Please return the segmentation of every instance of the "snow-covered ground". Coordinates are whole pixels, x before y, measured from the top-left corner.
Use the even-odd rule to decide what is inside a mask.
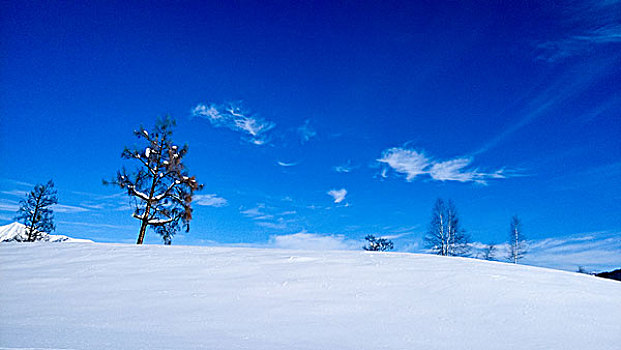
[[[25,241],[28,237],[25,225],[17,222],[12,223],[7,225],[0,226],[0,242]],[[68,242],[72,243],[79,242],[92,242],[91,240],[85,239],[79,239],[70,237],[63,235],[57,235],[41,232],[41,240],[49,242]]]
[[[298,251],[273,249],[146,246],[90,243],[56,244],[42,243],[7,243],[0,245],[0,348],[106,349],[488,349],[618,349],[621,342],[621,283],[587,275],[533,267],[470,259],[399,253],[375,253],[359,251]]]

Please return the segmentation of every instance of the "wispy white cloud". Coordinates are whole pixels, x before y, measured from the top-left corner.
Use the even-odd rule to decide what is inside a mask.
[[[302,144],[303,144],[309,141],[309,140],[317,135],[317,133],[310,125],[310,120],[306,120],[303,125],[298,128],[297,130],[300,137],[300,140]]]
[[[67,214],[85,212],[89,211],[89,209],[77,206],[66,205],[56,204],[51,207],[53,211],[60,213],[69,213]],[[19,209],[19,203],[15,201],[6,200],[0,199],[0,211],[4,211],[15,212]]]
[[[16,212],[19,208],[19,204],[17,201],[2,199],[0,199],[0,211],[9,212]]]
[[[259,226],[271,229],[278,230],[284,230],[288,228],[287,224],[284,219],[280,218],[278,218],[275,222],[267,221],[260,221],[256,223]]]
[[[126,225],[116,225],[97,223],[80,222],[72,221],[58,221],[57,223],[66,225],[79,226],[87,227],[100,228],[124,229],[133,229],[134,227]]]
[[[432,180],[441,181],[476,182],[476,183],[485,184],[487,179],[497,179],[508,177],[503,169],[491,172],[482,172],[475,168],[469,167],[473,160],[472,158],[459,158],[443,161],[437,161],[428,156],[422,151],[396,147],[384,151],[381,158],[377,159],[378,162],[383,163],[397,172],[405,175],[407,181],[411,182],[417,177],[423,175],[428,175]],[[382,168],[382,177],[387,177],[388,167]]]
[[[205,194],[203,195],[194,195],[193,199],[193,203],[200,206],[222,207],[227,205],[228,201],[224,198],[220,197],[215,194]]]
[[[120,205],[119,205],[112,210],[117,211],[122,211],[127,210],[134,209],[134,207],[128,204],[122,204]]]
[[[492,178],[499,179],[507,177],[503,174],[503,170],[498,170],[491,173],[486,173],[480,172],[476,169],[467,169],[467,168],[473,160],[470,158],[455,158],[457,159],[434,163],[430,169],[429,174],[434,180],[443,181],[475,182],[484,184],[486,179]]]
[[[275,230],[284,230],[291,229],[290,225],[294,224],[295,220],[294,216],[297,212],[293,211],[285,211],[278,213],[271,214],[277,208],[268,208],[264,203],[259,203],[256,207],[242,210],[240,209],[241,214],[253,220],[257,226]]]
[[[287,162],[277,161],[277,164],[282,167],[292,167],[297,165],[298,164],[297,162],[285,163]]]
[[[361,249],[363,243],[359,241],[349,239],[342,235],[329,235],[310,233],[303,231],[298,233],[286,235],[275,235],[271,236],[268,245],[276,248],[300,250],[356,250]]]
[[[25,197],[28,193],[28,191],[20,190],[12,190],[8,191],[4,191],[0,192],[0,193],[12,196],[23,197]]]
[[[107,209],[109,208],[106,204],[101,202],[97,203],[84,202],[77,205],[55,204],[50,208],[56,212],[69,214],[87,212],[94,209]],[[19,203],[16,201],[2,199],[0,203],[0,211],[17,211],[19,207]],[[8,195],[19,197],[25,197],[28,193],[27,191],[15,190],[9,191],[2,191],[1,193]]]
[[[436,163],[432,165],[429,171],[430,176],[434,179],[442,181],[456,181],[465,182],[472,181],[474,171],[465,170],[466,167],[471,163],[471,159],[465,158],[457,158],[455,159]]]
[[[344,189],[332,189],[326,193],[332,197],[333,197],[334,203],[341,203],[345,198],[347,194],[347,190],[343,188]]]
[[[57,204],[52,206],[52,208],[55,212],[62,213],[68,213],[68,214],[85,212],[89,211],[89,209],[82,207],[69,205]]]
[[[356,167],[351,164],[351,160],[349,160],[344,164],[338,165],[334,167],[334,170],[339,173],[349,173],[355,169]]]
[[[534,88],[522,97],[517,99],[512,107],[504,110],[495,117],[513,121],[502,131],[488,140],[481,148],[470,154],[474,156],[486,152],[500,144],[518,131],[542,117],[559,115],[554,113],[556,109],[564,107],[600,79],[608,75],[613,67],[619,65],[619,55],[612,54],[605,57],[594,55],[595,49],[609,45],[621,45],[621,25],[618,14],[621,13],[621,1],[606,1],[580,0],[566,3],[562,6],[553,6],[560,20],[558,24],[563,30],[555,31],[561,33],[561,37],[547,37],[535,42],[536,49],[534,55],[536,59],[553,63],[563,61],[567,58],[580,55],[588,56],[588,59],[576,61],[565,69],[565,73],[550,82],[547,78],[543,89]],[[596,116],[610,106],[599,103],[594,112]],[[512,112],[515,116],[507,115]]]
[[[87,192],[71,191],[72,194],[85,197],[89,198],[79,203],[79,206],[94,211],[120,211],[133,209],[133,205],[129,205],[130,200],[126,192],[117,192],[113,194],[107,195],[96,193]]]
[[[531,265],[574,271],[580,266],[592,271],[600,271],[621,266],[621,233],[614,231],[605,231],[579,234],[567,236],[528,241],[528,251],[521,263]],[[507,261],[508,251],[508,245],[504,243],[496,245],[495,259],[501,261]],[[472,244],[475,255],[483,250],[486,245],[478,242]]]
[[[609,44],[615,45],[621,43],[621,25],[619,13],[621,13],[621,1],[578,0],[566,3],[561,6],[553,6],[557,16],[560,36],[546,38],[536,43],[537,50],[536,59],[554,63],[576,55],[590,55],[597,47]]]
[[[276,126],[274,123],[263,119],[255,115],[245,112],[240,105],[232,104],[226,105],[204,104],[198,104],[192,111],[193,116],[207,119],[214,127],[223,127],[246,134],[248,141],[257,145],[261,145],[268,142],[267,132]]]
[[[592,110],[586,113],[581,116],[580,120],[584,122],[590,122],[594,120],[599,118],[606,117],[606,114],[610,115],[612,118],[614,113],[621,109],[621,91],[619,91],[603,103],[596,104]]]
[[[107,199],[112,199],[127,196],[127,192],[124,191],[115,193],[110,195],[104,195],[96,193],[88,192],[75,191],[71,191],[71,193],[82,196],[89,197],[97,201]]]
[[[575,40],[579,40],[591,42],[596,43],[606,43],[621,42],[621,24],[613,24],[591,30],[581,35],[575,35],[571,37]]]
[[[397,239],[405,237],[411,237],[415,235],[418,236],[422,234],[418,230],[421,225],[414,225],[412,226],[386,226],[381,228],[380,232],[385,232],[381,236],[381,238],[392,239]]]
[[[605,44],[621,43],[621,24],[611,24],[605,26],[587,30],[581,33],[569,36],[559,39],[542,42],[537,45],[538,53],[535,59],[546,61],[552,63],[564,60],[569,57],[589,53],[594,46]]]
[[[91,210],[95,210],[95,211],[99,210],[106,211],[104,210],[118,211],[129,210],[134,208],[128,204],[127,200],[123,201],[124,200],[118,200],[116,201],[99,202],[85,201],[80,203],[79,205],[84,208]]]
[[[496,117],[500,118],[504,118],[509,120],[514,119],[504,130],[490,139],[481,147],[470,155],[475,156],[486,152],[503,142],[516,132],[529,125],[535,121],[548,115],[552,115],[555,110],[564,106],[588,89],[592,87],[594,83],[609,74],[611,68],[618,65],[618,60],[616,59],[594,60],[590,60],[567,69],[565,73],[555,80],[545,88],[537,92],[529,93],[519,101],[519,107],[513,112],[515,115],[512,119],[505,110]],[[586,75],[584,72],[590,72]]]
[[[265,206],[266,205],[260,204],[257,207],[243,210],[240,211],[240,213],[247,217],[252,219],[255,220],[269,220],[274,218],[274,215],[264,212]]]
[[[394,147],[384,151],[381,158],[376,161],[387,164],[397,172],[405,174],[407,181],[412,181],[416,176],[428,173],[426,169],[427,169],[431,163],[429,159],[421,152],[410,149],[398,148]]]
[[[17,180],[6,178],[0,177],[0,182],[10,183],[10,184],[27,187],[34,187],[35,185],[31,183],[22,181],[21,180]]]
[[[393,234],[383,235],[379,235],[378,238],[382,238],[392,240],[404,237],[405,236],[411,235],[411,233],[401,233],[399,234]]]

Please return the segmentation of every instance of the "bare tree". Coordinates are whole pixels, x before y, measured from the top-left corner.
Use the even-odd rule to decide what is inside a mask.
[[[154,131],[150,133],[142,127],[134,132],[137,137],[147,143],[143,147],[130,149],[125,147],[121,158],[134,160],[139,164],[139,168],[130,174],[124,168],[117,172],[116,178],[112,181],[104,181],[104,183],[116,185],[125,190],[134,200],[135,208],[133,216],[141,222],[137,243],[142,245],[147,227],[153,227],[157,233],[161,235],[165,244],[170,244],[173,236],[181,224],[189,232],[189,223],[192,218],[192,212],[191,203],[194,192],[204,187],[198,183],[194,176],[189,176],[182,161],[188,150],[188,146],[179,147],[173,144],[172,138],[172,129],[175,125],[175,121],[168,116],[163,119],[158,119]]]
[[[482,259],[487,260],[495,260],[496,248],[496,247],[495,243],[491,243],[487,245],[486,245],[482,253]]]
[[[444,256],[461,256],[468,255],[469,251],[469,239],[464,230],[460,228],[459,221],[454,203],[450,200],[446,204],[442,199],[438,199],[435,203],[432,212],[432,218],[428,232],[425,237],[426,247],[436,254]]]
[[[395,247],[394,246],[393,242],[385,238],[377,238],[373,235],[367,235],[364,239],[370,243],[362,248],[365,250],[368,251],[387,251],[391,250]]]
[[[524,257],[527,252],[527,248],[525,239],[522,232],[521,222],[517,216],[513,216],[511,220],[510,227],[509,242],[508,260],[514,263],[518,263],[518,261]]]
[[[26,241],[31,242],[41,239],[44,233],[50,233],[55,230],[53,210],[50,207],[58,203],[57,193],[54,188],[54,184],[51,180],[44,185],[38,184],[31,192],[27,194],[26,198],[20,201],[20,207],[18,210],[18,214],[15,218],[16,221],[20,222],[26,226]]]
[[[577,271],[575,272],[586,274],[592,275],[593,273],[588,270],[583,266],[579,265]]]

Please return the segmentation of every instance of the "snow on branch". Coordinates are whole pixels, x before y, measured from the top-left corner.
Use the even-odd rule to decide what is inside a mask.
[[[150,134],[144,127],[135,132],[137,138],[145,140],[147,144],[135,149],[125,148],[121,157],[129,160],[136,159],[139,165],[135,172],[129,173],[124,169],[118,172],[115,180],[103,183],[116,185],[126,190],[129,196],[135,199],[135,210],[132,216],[142,222],[141,229],[139,233],[138,244],[143,242],[146,228],[150,226],[156,228],[156,232],[163,235],[164,241],[168,244],[181,222],[189,231],[189,222],[192,217],[191,203],[194,192],[200,190],[203,186],[197,182],[194,176],[189,176],[183,163],[183,159],[189,150],[187,146],[179,147],[173,144],[172,137],[172,127],[176,124],[170,117],[158,121],[154,130]]]

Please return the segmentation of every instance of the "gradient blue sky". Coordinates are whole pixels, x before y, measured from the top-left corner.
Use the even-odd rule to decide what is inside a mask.
[[[120,191],[100,184],[125,163],[119,157],[124,146],[135,144],[132,129],[152,126],[156,117],[169,113],[179,122],[174,139],[190,144],[187,167],[206,186],[197,202],[191,232],[177,236],[172,244],[244,243],[273,243],[277,237],[302,232],[320,237],[335,234],[343,240],[358,240],[370,233],[393,237],[399,250],[416,251],[427,227],[433,202],[439,197],[455,200],[464,227],[476,242],[502,242],[506,238],[511,215],[521,216],[526,236],[534,240],[596,232],[618,237],[621,227],[621,2],[613,1],[471,3],[405,2],[255,2],[239,1],[177,2],[92,1],[70,2],[9,1],[1,3],[1,25],[0,224],[10,223],[17,201],[32,184],[54,179],[62,206],[57,207],[57,232],[104,242],[134,242],[139,226]],[[237,125],[227,110],[230,105],[238,109]],[[160,243],[159,237],[149,232],[147,242]]]

